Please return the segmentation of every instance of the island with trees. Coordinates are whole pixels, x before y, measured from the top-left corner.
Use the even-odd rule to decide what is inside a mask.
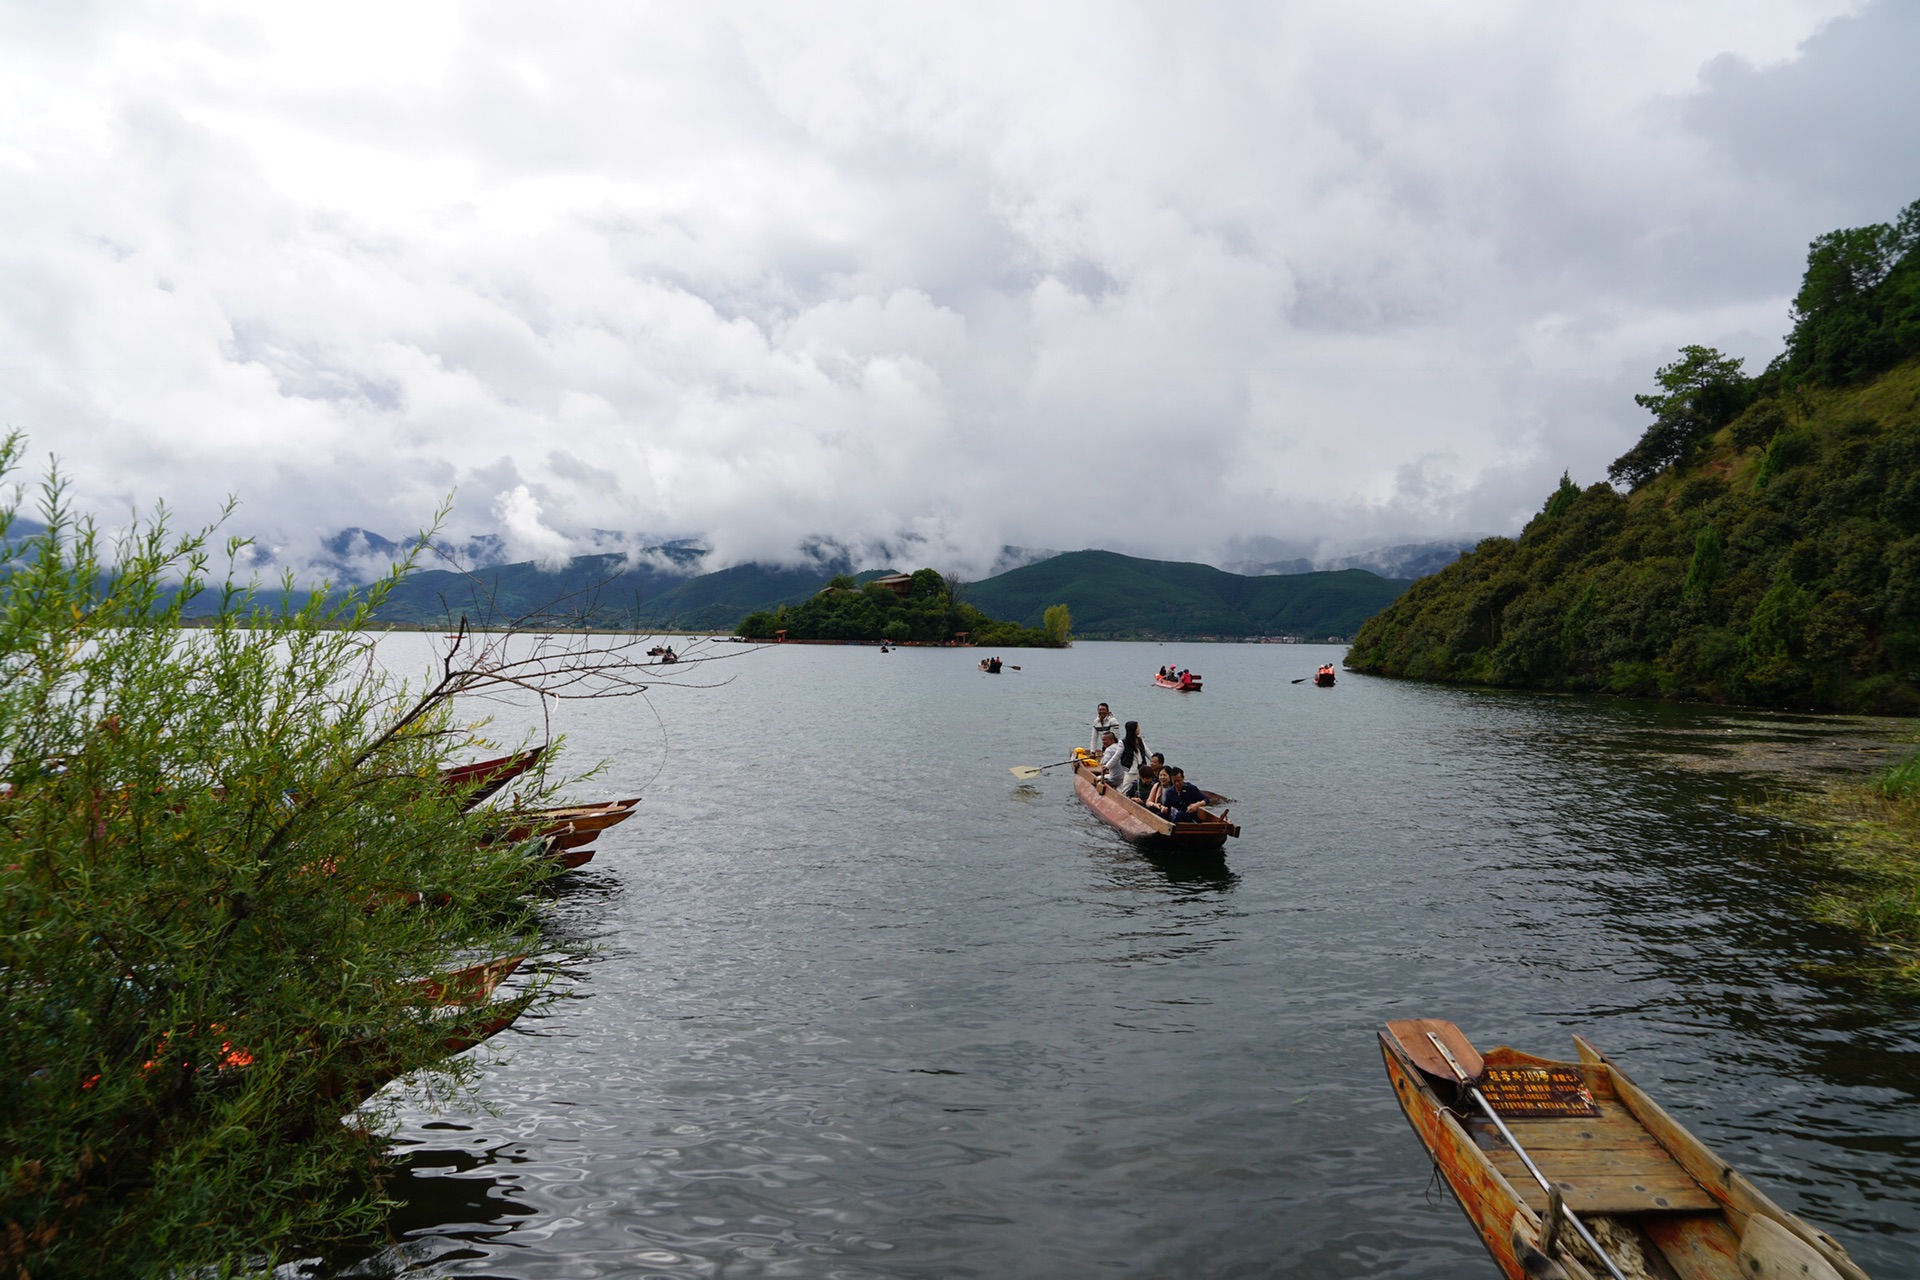
[[[752,612],[738,624],[734,633],[749,640],[772,641],[890,642],[898,644],[969,644],[1003,647],[1065,647],[1071,643],[1072,617],[1066,605],[1048,607],[1038,628],[992,618],[963,599],[963,587],[956,577],[924,567],[911,574],[875,574],[863,583],[848,573],[834,576],[821,591],[801,602]]]

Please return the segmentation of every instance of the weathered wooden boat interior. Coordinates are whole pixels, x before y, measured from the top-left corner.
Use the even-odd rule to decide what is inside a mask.
[[[1833,1238],[1775,1204],[1691,1134],[1589,1043],[1575,1036],[1578,1061],[1564,1062],[1501,1047],[1479,1054],[1453,1024],[1431,1018],[1391,1022],[1380,1038],[1387,1069],[1403,1109],[1489,1251],[1507,1276],[1605,1280],[1617,1276],[1663,1280],[1726,1280],[1793,1276],[1805,1280],[1867,1280]],[[1607,1258],[1601,1259],[1578,1234],[1583,1226]]]

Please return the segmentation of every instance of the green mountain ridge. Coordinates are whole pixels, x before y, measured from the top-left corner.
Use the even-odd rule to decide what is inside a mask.
[[[1358,569],[1288,575],[1246,576],[1199,564],[1147,560],[1091,549],[1060,555],[962,587],[962,599],[989,615],[1040,629],[1046,608],[1063,602],[1073,611],[1075,635],[1090,639],[1351,635],[1361,622],[1396,597],[1408,584]],[[376,615],[378,623],[450,627],[463,616],[477,626],[529,625],[730,631],[748,614],[798,604],[818,594],[844,566],[785,567],[748,564],[689,577],[647,564],[628,568],[620,555],[579,557],[557,572],[529,563],[492,567],[465,574],[442,570],[419,570],[399,584]],[[863,584],[880,573],[854,575]]]
[[[1635,398],[1655,416],[1642,438],[1609,469],[1629,493],[1602,482],[1581,490],[1567,478],[1516,538],[1492,538],[1407,593],[1361,627],[1347,661],[1355,671],[1511,687],[1592,691],[1780,707],[1906,714],[1920,712],[1920,220],[1918,201],[1894,224],[1829,233],[1813,243],[1785,352],[1757,378],[1709,347],[1689,347],[1657,375],[1660,391]]]
[[[1360,624],[1398,596],[1409,584],[1357,569],[1287,575],[1245,576],[1196,563],[1147,560],[1100,550],[1083,550],[1050,558],[966,587],[965,599],[990,614],[1037,628],[1047,607],[1064,602],[1072,611],[1074,636],[1085,639],[1240,638],[1287,635],[1316,638],[1352,635]]]

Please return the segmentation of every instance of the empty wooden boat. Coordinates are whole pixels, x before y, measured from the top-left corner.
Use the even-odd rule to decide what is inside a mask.
[[[539,810],[509,812],[502,815],[503,824],[488,834],[487,843],[515,843],[544,836],[572,833],[590,837],[625,820],[640,801],[640,796],[625,799],[584,805],[565,806]]]
[[[1577,1036],[1575,1063],[1537,1057],[1502,1046],[1480,1055],[1453,1024],[1435,1019],[1391,1021],[1379,1038],[1386,1067],[1402,1109],[1501,1271],[1510,1280],[1770,1280],[1869,1280],[1832,1237],[1775,1204],[1677,1122],[1592,1045]]]
[[[448,790],[465,794],[465,807],[470,809],[490,797],[535,764],[545,749],[541,746],[500,757],[447,768],[441,771],[441,781]]]
[[[1208,821],[1173,823],[1106,784],[1095,768],[1082,759],[1073,762],[1076,794],[1091,810],[1131,844],[1161,852],[1204,852],[1221,850],[1229,837],[1239,837],[1241,828],[1227,820],[1225,809]],[[1225,804],[1224,797],[1206,791],[1210,804]]]

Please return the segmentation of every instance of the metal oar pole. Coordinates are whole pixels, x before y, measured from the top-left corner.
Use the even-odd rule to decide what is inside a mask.
[[[1555,1187],[1543,1174],[1445,1044],[1433,1031],[1427,1031],[1426,1035],[1445,1060],[1459,1083],[1472,1097],[1543,1191],[1548,1194],[1550,1203],[1558,1198]],[[1615,1280],[1630,1279],[1600,1245],[1571,1207],[1560,1199],[1560,1208],[1564,1218]]]

